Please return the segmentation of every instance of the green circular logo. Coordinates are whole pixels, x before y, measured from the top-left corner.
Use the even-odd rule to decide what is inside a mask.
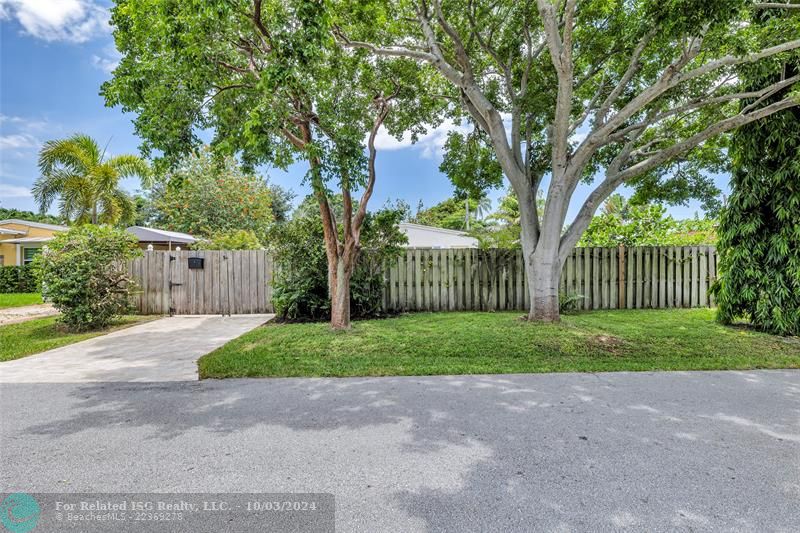
[[[27,533],[35,528],[41,513],[40,507],[33,497],[24,493],[11,493],[0,504],[0,521],[7,530],[12,533]]]

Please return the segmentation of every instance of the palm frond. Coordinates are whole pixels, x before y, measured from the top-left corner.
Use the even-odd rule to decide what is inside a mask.
[[[77,173],[87,173],[93,167],[100,163],[97,144],[85,135],[78,134],[66,139],[46,141],[40,151],[38,164],[41,174],[45,176],[52,173],[58,168],[65,168]]]
[[[137,156],[129,154],[123,154],[111,158],[104,164],[112,168],[118,173],[121,178],[139,177],[144,188],[152,186],[152,173],[148,164],[145,160]]]
[[[105,193],[98,199],[99,209],[99,213],[98,218],[100,222],[110,224],[115,224],[119,223],[126,224],[133,220],[135,213],[135,204],[132,198],[126,192],[118,188]]]
[[[52,204],[55,199],[63,191],[65,184],[76,177],[76,174],[65,169],[53,169],[50,173],[41,175],[34,183],[31,190],[34,199],[38,205],[40,212],[46,212]]]

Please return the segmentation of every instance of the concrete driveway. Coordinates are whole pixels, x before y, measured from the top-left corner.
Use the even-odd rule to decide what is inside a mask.
[[[275,315],[236,315],[224,317],[216,315],[166,317],[120,330],[84,341],[19,359],[0,363],[0,382],[15,383],[135,382],[190,381],[198,379],[196,360],[203,355],[271,319]]]
[[[0,437],[0,488],[30,492],[326,492],[335,495],[337,531],[797,531],[800,527],[800,371],[752,371],[465,376],[416,378],[209,380],[187,383],[1,384]],[[204,531],[231,530],[209,514]]]
[[[42,318],[59,314],[52,304],[47,303],[45,304],[40,304],[0,309],[0,325],[16,323],[38,318]]]

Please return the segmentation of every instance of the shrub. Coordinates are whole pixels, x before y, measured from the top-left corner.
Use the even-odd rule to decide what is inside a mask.
[[[324,320],[330,317],[330,305],[327,282],[327,260],[323,243],[323,230],[319,215],[308,211],[298,213],[291,221],[272,228],[270,236],[270,247],[275,254],[278,267],[273,283],[273,301],[277,315],[288,320]],[[351,282],[351,316],[360,318],[380,316],[382,312],[383,278],[382,266],[385,261],[400,254],[406,236],[397,229],[402,216],[402,211],[385,209],[368,215],[364,223],[361,236],[362,248]]]
[[[712,289],[717,299],[719,320],[726,324],[744,319],[757,329],[774,334],[788,336],[800,335],[800,179],[800,108],[794,107],[743,127],[733,134],[730,153],[732,162],[731,193],[720,220],[719,259],[719,277]],[[741,79],[744,87],[750,90],[800,73],[800,58],[789,62],[775,62],[772,68],[749,68],[743,71]],[[765,95],[763,105],[771,105],[785,97],[793,89],[789,87],[777,93]]]
[[[32,293],[39,292],[39,281],[34,268],[29,264],[24,266],[6,266],[0,267],[0,293]]]
[[[125,231],[106,226],[82,225],[57,235],[34,261],[40,273],[44,294],[62,314],[61,320],[68,328],[78,331],[105,327],[115,318],[130,311],[130,297],[135,286],[126,269],[126,262],[141,254],[135,237]]]

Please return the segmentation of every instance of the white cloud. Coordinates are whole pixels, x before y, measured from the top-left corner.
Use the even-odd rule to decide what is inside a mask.
[[[48,123],[41,120],[33,120],[23,117],[0,114],[0,125],[26,131],[42,131],[48,127]]]
[[[2,158],[28,158],[33,151],[38,150],[42,143],[40,136],[47,134],[53,130],[53,125],[43,120],[26,117],[0,114],[0,148],[2,152]]]
[[[399,150],[413,147],[421,150],[422,157],[427,158],[440,157],[443,153],[443,148],[449,132],[454,131],[465,133],[472,131],[472,127],[465,124],[461,125],[451,121],[447,121],[434,128],[430,128],[427,133],[418,137],[416,143],[412,142],[411,134],[407,133],[399,140],[392,136],[382,127],[376,136],[375,145],[378,150]]]
[[[31,193],[29,189],[25,187],[12,185],[0,184],[0,197],[5,198],[23,198],[32,197]]]
[[[112,44],[104,47],[100,55],[92,55],[91,60],[94,67],[108,74],[110,74],[119,64],[121,57],[121,55]]]
[[[22,27],[25,33],[37,38],[49,41],[85,42],[96,36],[106,33],[111,30],[108,25],[109,13],[108,9],[97,4],[91,0],[0,0],[0,19],[15,19]]]
[[[0,149],[9,150],[17,150],[38,147],[40,141],[35,137],[27,133],[18,133],[14,134],[4,135],[0,136]]]
[[[114,59],[107,57],[101,57],[97,55],[92,55],[92,64],[97,68],[109,74],[117,67],[119,63],[119,59]]]

